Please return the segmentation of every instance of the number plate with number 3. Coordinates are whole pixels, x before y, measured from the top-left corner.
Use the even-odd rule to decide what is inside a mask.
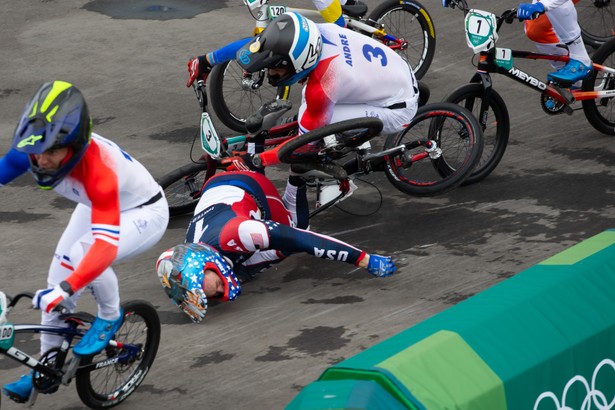
[[[213,159],[219,159],[221,152],[221,145],[220,140],[216,132],[210,117],[207,112],[202,113],[201,120],[201,126],[200,135],[201,143],[203,150],[209,154]]]

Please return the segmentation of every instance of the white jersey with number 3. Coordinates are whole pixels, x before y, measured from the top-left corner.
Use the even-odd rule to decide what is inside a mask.
[[[390,48],[364,35],[330,24],[318,24],[322,37],[322,51],[320,60],[314,70],[309,74],[307,83],[304,89],[304,105],[300,121],[301,128],[305,131],[316,129],[330,123],[333,111],[337,106],[355,104],[365,104],[370,106],[383,108],[402,103],[415,104],[417,97],[417,83],[413,73],[406,62]]]

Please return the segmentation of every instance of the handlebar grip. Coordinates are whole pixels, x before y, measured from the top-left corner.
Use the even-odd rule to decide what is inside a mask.
[[[280,164],[282,162],[278,158],[277,153],[279,146],[274,149],[265,151],[259,154],[254,155],[253,160],[253,165],[259,167],[263,167]]]
[[[65,301],[62,301],[52,309],[54,312],[58,312],[61,314],[65,314],[70,312],[70,309],[65,305]]]

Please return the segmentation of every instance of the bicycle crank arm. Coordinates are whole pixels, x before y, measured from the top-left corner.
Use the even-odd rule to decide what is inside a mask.
[[[364,161],[372,161],[376,159],[384,158],[384,157],[392,154],[396,154],[405,151],[408,147],[405,146],[407,145],[400,145],[398,146],[374,153],[369,153],[362,156],[360,157]],[[414,147],[409,147],[412,148]]]
[[[74,358],[71,358],[67,366],[66,365],[65,373],[62,378],[62,384],[67,385],[70,383],[70,382],[74,377],[78,369],[81,359],[77,357],[72,357]]]

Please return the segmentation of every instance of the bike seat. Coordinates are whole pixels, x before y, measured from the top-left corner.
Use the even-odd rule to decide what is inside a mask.
[[[292,102],[288,100],[283,100],[279,99],[263,104],[257,112],[251,115],[246,119],[245,124],[246,128],[249,133],[256,133],[262,130],[267,130],[275,126],[279,118],[286,112],[292,108]]]
[[[368,9],[367,5],[358,1],[354,1],[353,4],[342,5],[342,10],[343,14],[356,18],[361,18],[367,13]]]
[[[96,318],[95,316],[89,313],[85,312],[76,312],[70,313],[62,314],[58,317],[66,322],[71,322],[71,321],[79,323],[93,323]]]

